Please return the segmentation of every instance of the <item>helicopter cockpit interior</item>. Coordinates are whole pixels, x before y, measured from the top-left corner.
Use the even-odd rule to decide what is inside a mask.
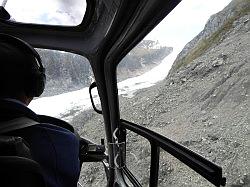
[[[98,116],[102,118],[100,124],[93,125],[88,130],[91,131],[96,128],[103,134],[98,136],[99,140],[95,143],[87,138],[82,137],[88,134],[86,129],[82,135],[76,131],[84,129],[84,125],[75,127],[63,121],[44,115],[40,115],[41,119],[57,124],[75,133],[83,138],[84,143],[80,150],[80,155],[84,164],[92,162],[101,163],[103,175],[106,179],[106,186],[142,186],[146,184],[151,187],[159,186],[159,175],[161,175],[161,155],[166,152],[190,168],[215,186],[225,186],[226,179],[223,175],[221,167],[192,150],[160,133],[146,127],[133,121],[122,119],[118,87],[118,67],[123,58],[152,30],[182,1],[178,0],[170,0],[166,1],[156,0],[86,0],[86,3],[74,5],[73,1],[68,1],[68,7],[62,6],[58,9],[48,1],[35,2],[29,7],[25,5],[25,1],[10,1],[3,1],[0,10],[0,33],[7,34],[21,39],[27,42],[36,49],[44,61],[48,61],[45,67],[48,74],[47,85],[50,85],[49,91],[45,92],[41,100],[35,98],[34,103],[38,103],[42,100],[57,106],[56,110],[52,107],[41,105],[37,106],[30,104],[40,112],[46,112],[55,116],[62,113],[61,109],[65,103],[70,104],[74,103],[76,107],[64,114],[63,119],[69,119],[71,114],[82,115],[78,120],[79,124],[84,123],[79,119],[91,119],[92,114],[87,113],[83,115],[81,106],[77,106],[77,102],[71,100],[64,91],[71,90],[75,98],[80,98],[86,93],[90,99],[88,107],[92,107]],[[150,147],[146,150],[141,150],[142,158],[145,153],[150,164],[144,168],[148,173],[148,180],[141,183],[137,178],[135,173],[131,172],[128,162],[136,162],[137,157],[131,153],[132,159],[127,159],[129,144],[133,143],[133,139],[129,133],[133,133],[142,138]],[[65,95],[54,102],[48,98],[54,91],[55,84],[61,89],[57,92]],[[42,10],[42,6],[53,10],[53,17],[46,12],[41,13],[42,17],[39,22],[33,22],[38,16],[38,12]],[[21,168],[25,166],[32,168],[39,172],[39,164],[32,161],[29,163],[21,164]],[[89,87],[81,92],[76,92],[75,82]],[[148,46],[156,44],[155,50],[161,50],[167,53],[166,48],[158,47],[156,43],[143,43]],[[8,168],[10,163],[0,161],[0,168]],[[11,9],[11,2],[21,4],[18,9]],[[20,170],[12,175],[18,175],[23,171],[14,166],[9,170]],[[0,169],[0,185],[5,170]],[[138,49],[143,55],[146,47]],[[69,61],[68,53],[70,53],[73,61]],[[59,59],[54,63],[50,63],[50,60]],[[65,59],[63,67],[58,66]],[[88,165],[85,170],[90,173],[96,171],[88,171]],[[71,67],[75,73],[69,73]],[[81,176],[83,180],[92,180]],[[82,60],[87,64],[77,63]],[[35,186],[46,186],[41,183]],[[131,70],[124,73],[131,74]],[[69,12],[63,12],[65,8]],[[36,178],[33,174],[30,178]],[[34,185],[37,181],[31,181]],[[126,71],[121,68],[120,72]],[[57,16],[62,13],[62,17]],[[30,19],[26,19],[25,14]],[[75,19],[70,19],[72,15]]]

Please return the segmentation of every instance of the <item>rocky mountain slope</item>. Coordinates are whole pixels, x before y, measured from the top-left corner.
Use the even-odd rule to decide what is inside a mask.
[[[232,24],[238,24],[234,22],[239,19],[245,15],[249,14],[249,0],[233,0],[230,4],[221,11],[214,15],[212,15],[206,24],[204,29],[191,41],[187,44],[177,57],[170,72],[173,72],[181,66],[190,63],[198,57],[205,53],[208,49],[221,43],[226,36],[228,31],[235,25]],[[237,30],[234,31],[237,32]]]
[[[138,91],[133,98],[126,98],[120,97],[121,117],[125,119],[147,127],[163,135],[180,143],[219,165],[223,168],[223,174],[227,179],[227,187],[245,187],[250,186],[250,110],[250,0],[233,0],[226,8],[217,14],[213,15],[206,25],[203,31],[189,43],[185,47],[176,60],[170,73],[165,80],[151,88]],[[203,187],[212,186],[211,184],[180,162],[168,154],[161,152],[159,186],[188,187]],[[149,174],[150,152],[149,143],[135,134],[128,132],[127,161],[128,166],[143,185],[147,187]],[[102,117],[89,112],[83,116],[79,115],[72,121],[84,137],[88,137],[94,141],[99,142],[100,137],[104,137]],[[105,186],[105,176],[101,164],[86,164],[83,168],[80,182],[86,186]],[[84,127],[79,123],[85,120]]]

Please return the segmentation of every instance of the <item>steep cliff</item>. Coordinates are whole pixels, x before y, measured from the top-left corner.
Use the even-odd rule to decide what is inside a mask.
[[[177,57],[170,72],[172,73],[182,66],[184,66],[190,63],[197,58],[202,55],[207,51],[220,43],[227,37],[227,32],[234,27],[236,23],[240,18],[245,16],[249,14],[250,9],[249,0],[233,0],[230,4],[221,11],[216,14],[211,16],[204,28],[196,37],[187,44]]]

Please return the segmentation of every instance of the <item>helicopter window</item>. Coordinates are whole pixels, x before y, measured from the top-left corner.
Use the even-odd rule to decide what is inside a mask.
[[[14,21],[26,23],[42,24],[51,25],[60,25],[73,26],[78,25],[82,22],[86,8],[86,1],[84,0],[64,1],[66,0],[52,0],[54,1],[46,0],[39,1],[27,0],[1,0],[0,3],[3,7],[4,6],[11,16],[11,20]]]
[[[246,100],[236,100],[233,94],[239,90],[243,93],[247,93],[245,86],[226,89],[230,81],[222,85],[220,74],[227,73],[222,64],[233,63],[233,52],[224,53],[228,48],[220,48],[222,44],[223,38],[215,38],[221,30],[216,33],[205,43],[201,42],[190,56],[186,64],[179,64],[179,68],[173,63],[186,44],[202,31],[210,15],[220,11],[231,1],[225,1],[216,9],[211,8],[214,12],[209,12],[206,17],[199,17],[205,14],[205,9],[192,18],[190,13],[187,17],[183,17],[188,1],[182,1],[159,25],[124,57],[117,67],[117,76],[120,112],[121,118],[147,128],[181,144],[199,154],[223,168],[223,175],[234,178],[229,183],[236,186],[244,179],[248,185],[249,170],[242,161],[247,159],[248,146],[247,133],[243,135],[248,123],[246,119],[247,113]],[[161,150],[160,155],[160,168],[158,186],[213,186],[205,180],[172,156]],[[148,147],[135,134],[128,131],[126,140],[134,142],[129,149],[134,151],[126,156],[132,161],[134,156],[138,159],[137,146],[145,152],[145,157],[137,161],[138,165],[127,163],[135,175],[141,174],[144,167],[143,162],[147,156]],[[208,24],[218,18],[222,19],[228,13],[222,12],[221,14],[213,15]],[[237,22],[236,16],[230,24],[224,26],[233,30]],[[236,98],[246,97],[250,94],[239,94]],[[200,9],[204,1],[191,10]],[[246,111],[241,117],[236,117],[241,111]],[[246,78],[250,74],[243,74],[242,81]],[[226,38],[230,35],[221,35]],[[221,70],[214,68],[220,66]],[[219,60],[220,65],[216,66]],[[186,39],[188,34],[190,38]]]
[[[179,179],[184,182],[180,185],[180,186],[195,186],[197,187],[202,186],[211,187],[215,186],[213,185],[194,171],[174,157],[166,152],[164,150],[160,149],[159,168],[159,174],[158,185],[159,187],[170,186],[172,186],[168,184],[176,184]],[[179,185],[172,185],[175,186],[179,186]]]
[[[127,147],[126,154],[126,165],[127,167],[132,173],[140,183],[143,186],[147,186],[149,181],[150,173],[150,163],[151,155],[150,144],[147,140],[136,134],[131,131],[127,131],[128,135],[127,136],[126,149]],[[129,179],[125,182],[129,183]],[[128,186],[132,186],[134,185],[130,185]],[[136,144],[133,143],[137,142],[136,143]],[[140,145],[145,145],[143,146]]]

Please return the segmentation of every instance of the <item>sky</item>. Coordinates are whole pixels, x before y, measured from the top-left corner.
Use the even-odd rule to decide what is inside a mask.
[[[0,0],[0,3],[7,1],[6,5],[5,7],[12,17],[16,21],[31,23],[49,24],[54,25],[76,25],[80,24],[84,15],[86,8],[86,0]]]
[[[223,9],[231,0],[183,0],[159,25],[145,38],[147,39],[158,40],[161,45],[165,45],[173,47],[179,50],[184,47],[184,45],[197,35],[204,27],[205,24],[211,15]],[[84,15],[84,11],[81,10],[86,10],[86,0],[14,0],[0,0],[0,3],[7,1],[6,8],[16,21],[26,22],[33,23],[52,24],[61,25],[76,25],[80,23]]]
[[[155,29],[148,34],[147,39],[157,40],[163,45],[171,46],[179,50],[184,47],[184,45],[194,38],[200,31],[202,31],[206,23],[210,16],[218,12],[231,2],[231,0],[182,0],[182,1]]]

